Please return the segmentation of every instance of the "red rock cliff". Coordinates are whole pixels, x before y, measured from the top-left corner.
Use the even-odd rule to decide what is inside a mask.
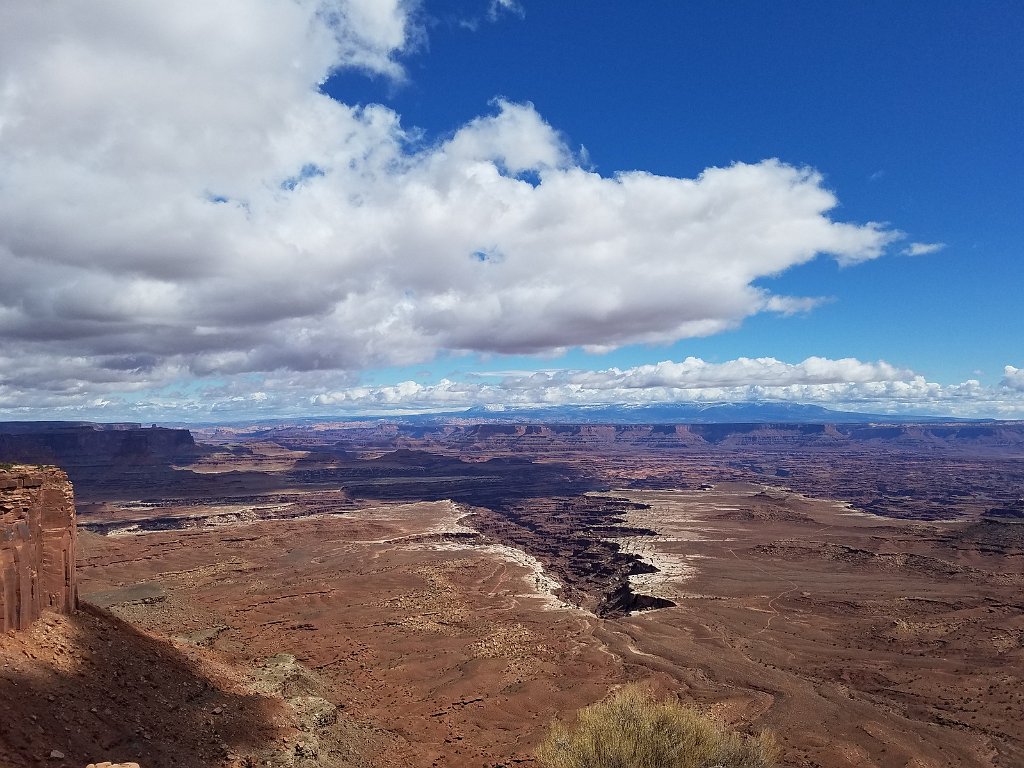
[[[0,467],[0,630],[7,631],[27,628],[45,608],[68,614],[77,608],[77,593],[75,577],[76,533],[75,508],[71,483],[63,471],[53,467],[34,467],[22,465]]]

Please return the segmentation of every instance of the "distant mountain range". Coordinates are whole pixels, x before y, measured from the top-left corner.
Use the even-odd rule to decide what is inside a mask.
[[[570,405],[539,407],[504,407],[478,406],[463,410],[414,414],[334,415],[263,419],[238,419],[217,423],[175,423],[166,426],[195,427],[210,427],[234,425],[267,426],[360,423],[388,423],[412,425],[475,424],[493,423],[500,424],[722,424],[738,423],[815,424],[916,424],[990,422],[992,419],[968,419],[943,416],[879,414],[833,410],[821,406],[783,402],[714,402],[629,405]]]
[[[764,402],[736,403],[722,402],[718,403],[683,403],[628,405],[573,405],[536,408],[510,408],[496,409],[484,407],[472,408],[459,414],[434,414],[411,417],[424,420],[438,419],[505,423],[529,421],[544,423],[606,423],[610,424],[691,423],[697,424],[712,423],[915,423],[952,421],[949,417],[885,415],[833,410],[819,406],[784,402]]]

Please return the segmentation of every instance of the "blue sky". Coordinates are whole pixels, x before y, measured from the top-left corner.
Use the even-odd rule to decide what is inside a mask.
[[[846,270],[825,259],[788,271],[770,283],[782,291],[835,298],[808,318],[759,317],[735,333],[671,345],[667,357],[697,355],[709,360],[765,356],[796,360],[813,354],[895,361],[942,381],[999,380],[1004,365],[1024,355],[1024,74],[1024,11],[1018,3],[911,2],[907,3],[734,2],[652,3],[643,8],[620,2],[589,3],[585,14],[572,2],[522,2],[522,15],[507,13],[470,31],[458,22],[481,16],[481,2],[445,3],[429,26],[429,49],[408,59],[409,82],[403,86],[346,72],[326,83],[325,91],[341,99],[385,103],[432,137],[443,136],[480,113],[494,96],[529,102],[575,146],[585,145],[595,168],[602,173],[638,169],[674,176],[694,176],[708,166],[775,158],[820,170],[840,200],[839,217],[854,221],[887,221],[913,239],[946,243],[944,251],[919,258],[890,258]],[[640,347],[610,353],[600,365],[634,365],[651,361],[652,350]]]
[[[9,86],[0,114],[0,266],[10,278],[0,290],[0,417],[189,420],[402,411],[498,404],[778,399],[868,411],[1024,418],[1024,260],[1024,11],[1019,3],[597,2],[336,0],[230,1],[212,10],[198,0],[155,9],[101,1],[92,15],[72,10],[59,18],[26,2],[0,10],[0,62]]]

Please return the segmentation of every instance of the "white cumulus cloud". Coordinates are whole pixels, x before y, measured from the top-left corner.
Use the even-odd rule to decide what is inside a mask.
[[[324,412],[383,412],[456,409],[482,405],[537,407],[568,404],[583,405],[776,401],[816,404],[832,408],[879,414],[910,413],[956,417],[1024,418],[1024,379],[1016,392],[1007,392],[1010,374],[1022,373],[1009,366],[1002,387],[985,387],[975,380],[949,385],[931,382],[919,374],[887,363],[813,357],[794,364],[771,358],[741,358],[716,364],[692,357],[679,362],[669,361],[623,369],[512,372],[498,377],[481,373],[465,381],[443,380],[433,385],[409,381],[383,386],[352,386],[316,394],[312,403]]]
[[[1024,393],[1024,369],[1018,368],[1007,364],[1004,368],[1004,375],[1000,385],[1004,388]]]
[[[590,171],[532,105],[502,101],[440,142],[427,143],[386,107],[343,104],[318,89],[337,68],[347,67],[397,79],[404,77],[400,59],[419,40],[415,3],[398,0],[179,0],[163,3],[100,0],[88,4],[4,3],[0,9],[0,355],[0,398],[13,408],[89,399],[103,392],[166,388],[190,378],[301,373],[310,387],[325,370],[342,377],[366,367],[427,361],[441,351],[556,354],[570,347],[601,349],[719,333],[758,313],[807,311],[820,299],[772,294],[756,282],[826,254],[845,265],[876,258],[897,235],[879,224],[838,222],[830,215],[838,201],[817,172],[772,160],[707,169],[695,178],[673,178],[635,171],[606,176]],[[516,10],[517,3],[499,2],[494,9]]]
[[[912,242],[901,251],[903,255],[910,256],[917,256],[926,255],[938,252],[946,247],[946,243],[928,243]]]

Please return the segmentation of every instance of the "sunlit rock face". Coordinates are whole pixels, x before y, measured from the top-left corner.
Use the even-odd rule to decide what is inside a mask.
[[[0,629],[7,631],[26,629],[46,609],[70,614],[78,607],[75,575],[76,533],[75,509],[72,486],[65,472],[54,467],[36,467],[24,465],[7,465],[0,469]]]

